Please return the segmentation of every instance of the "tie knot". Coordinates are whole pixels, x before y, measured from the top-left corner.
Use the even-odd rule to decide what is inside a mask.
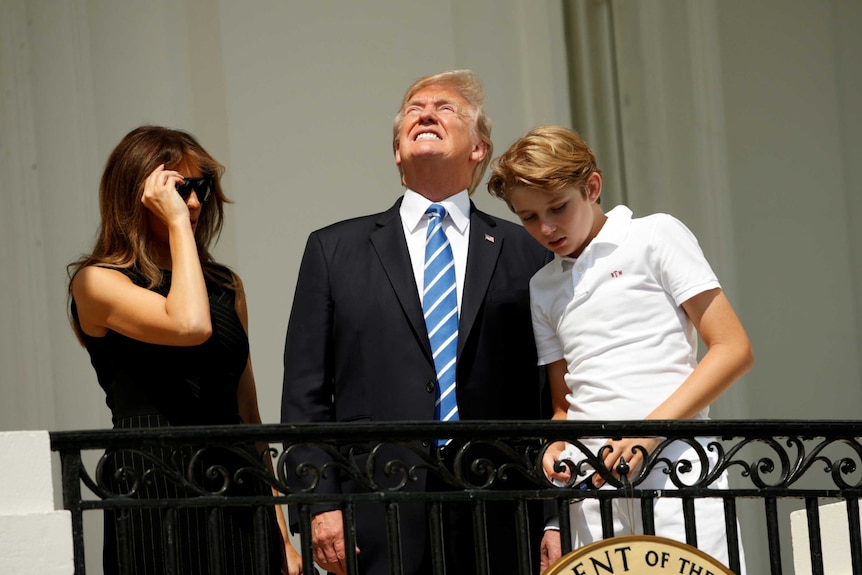
[[[439,204],[431,204],[428,208],[425,213],[432,217],[439,217],[441,220],[444,219],[447,213],[446,208]]]

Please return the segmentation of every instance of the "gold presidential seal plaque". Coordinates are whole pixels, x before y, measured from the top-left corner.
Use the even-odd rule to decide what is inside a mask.
[[[663,537],[643,535],[633,535],[610,538],[584,546],[562,557],[549,568],[545,575],[663,575],[667,574],[682,575],[735,575],[727,567],[707,554],[691,546]]]

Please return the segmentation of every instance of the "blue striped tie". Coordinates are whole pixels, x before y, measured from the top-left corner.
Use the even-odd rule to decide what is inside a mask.
[[[450,244],[443,229],[443,220],[447,214],[445,208],[438,204],[432,204],[426,212],[429,217],[425,248],[424,287],[422,298],[424,317],[431,345],[438,383],[435,410],[435,419],[442,421],[455,421],[459,420],[456,399],[456,366],[458,326],[457,294],[454,261]],[[445,444],[448,440],[438,440],[439,445]]]

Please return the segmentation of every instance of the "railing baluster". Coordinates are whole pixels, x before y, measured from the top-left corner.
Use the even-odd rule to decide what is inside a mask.
[[[697,547],[696,511],[694,498],[690,497],[682,497],[682,507],[685,530],[686,543],[691,546]]]
[[[741,569],[741,561],[739,549],[739,536],[736,506],[736,500],[730,496],[723,498],[724,503],[725,525],[728,546],[729,566],[734,573],[740,573]]]
[[[207,533],[209,564],[209,575],[226,575],[224,572],[222,539],[221,535],[222,531],[221,510],[219,507],[214,507],[207,510]]]
[[[644,534],[649,535],[655,535],[654,507],[655,503],[655,498],[651,496],[641,498],[641,506],[642,526]]]
[[[805,503],[809,540],[809,545],[812,575],[824,575],[823,557],[820,533],[820,526],[818,500],[814,497],[805,497]]]
[[[64,508],[70,512],[72,528],[73,548],[73,558],[75,575],[86,575],[83,521],[83,512],[81,504],[82,497],[81,490],[81,480],[80,473],[82,468],[81,453],[80,449],[65,449],[60,451],[63,498]]]
[[[473,521],[473,528],[477,575],[489,575],[490,571],[489,558],[489,551],[487,533],[485,506],[484,499],[476,499],[471,502]]]
[[[303,569],[303,573],[312,574],[316,572],[314,568],[311,523],[312,515],[310,505],[301,502],[298,506],[299,525],[300,537],[302,549]]]
[[[342,514],[345,551],[345,558],[348,575],[354,575],[358,574],[358,562],[355,550],[357,546],[356,521],[356,514],[355,505],[348,503],[344,505]]]
[[[255,559],[254,563],[255,569],[257,575],[269,575],[268,565],[276,558],[270,558],[270,537],[269,508],[257,505],[254,509],[254,535]]]
[[[846,502],[849,530],[851,560],[853,573],[862,573],[862,531],[860,528],[859,502],[857,497],[847,497]]]
[[[614,536],[613,513],[613,499],[607,498],[600,498],[599,501],[603,538],[606,539]]]
[[[399,508],[398,503],[388,502],[384,504],[386,513],[387,523],[387,531],[391,571],[392,575],[401,575],[403,572],[403,568],[401,546],[401,533]]]
[[[515,503],[516,537],[517,537],[517,553],[519,569],[518,573],[529,573],[531,569],[532,558],[530,550],[529,523],[527,502],[523,499],[518,499]]]
[[[119,509],[115,511],[116,522],[117,546],[119,569],[121,575],[133,574],[131,528],[130,524],[132,511],[128,509]]]
[[[569,502],[565,499],[556,499],[558,518],[560,528],[561,542],[561,551],[564,556],[572,551],[572,541],[571,518],[569,512]]]
[[[443,522],[442,503],[439,499],[439,495],[433,493],[429,509],[429,517],[430,539],[432,568],[434,575],[445,575],[444,551],[443,547],[444,543]]]
[[[777,510],[777,502],[775,497],[770,496],[764,498],[764,502],[767,526],[767,538],[768,542],[771,572],[772,575],[782,575],[780,543],[780,534]]]
[[[177,548],[177,535],[178,531],[177,516],[177,510],[169,508],[164,510],[162,517],[162,541],[165,554],[165,575],[180,575],[180,572]]]

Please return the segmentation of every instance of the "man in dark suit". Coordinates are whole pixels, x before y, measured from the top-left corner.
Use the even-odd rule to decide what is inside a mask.
[[[427,421],[438,419],[537,419],[541,417],[541,383],[531,325],[528,285],[530,278],[550,257],[520,226],[478,211],[468,197],[480,182],[491,157],[490,121],[482,110],[483,88],[472,71],[458,70],[421,78],[408,89],[392,129],[395,159],[406,192],[387,212],[340,222],[310,234],[303,257],[286,338],[282,422]],[[435,365],[436,344],[423,314],[423,301],[426,233],[438,225],[426,212],[433,202],[445,209],[442,226],[451,249],[457,296],[457,332],[451,337],[456,405],[444,416],[435,412],[447,366]],[[379,505],[356,506],[360,572],[368,574],[389,573],[385,514]],[[330,572],[345,573],[342,510],[331,506],[313,509],[312,530],[315,561]],[[403,572],[410,575],[430,572],[430,554],[424,505],[399,505]],[[470,513],[452,504],[444,515],[448,575],[475,573]],[[493,572],[513,572],[515,548],[513,507],[506,502],[489,506],[487,523]],[[353,479],[330,473],[318,483],[317,490],[338,493],[360,490]],[[421,472],[405,489],[441,489],[440,481]],[[542,511],[531,519],[533,558],[537,560]],[[289,461],[292,469],[307,456],[320,469],[327,459],[306,449]],[[409,460],[407,450],[397,456]]]

